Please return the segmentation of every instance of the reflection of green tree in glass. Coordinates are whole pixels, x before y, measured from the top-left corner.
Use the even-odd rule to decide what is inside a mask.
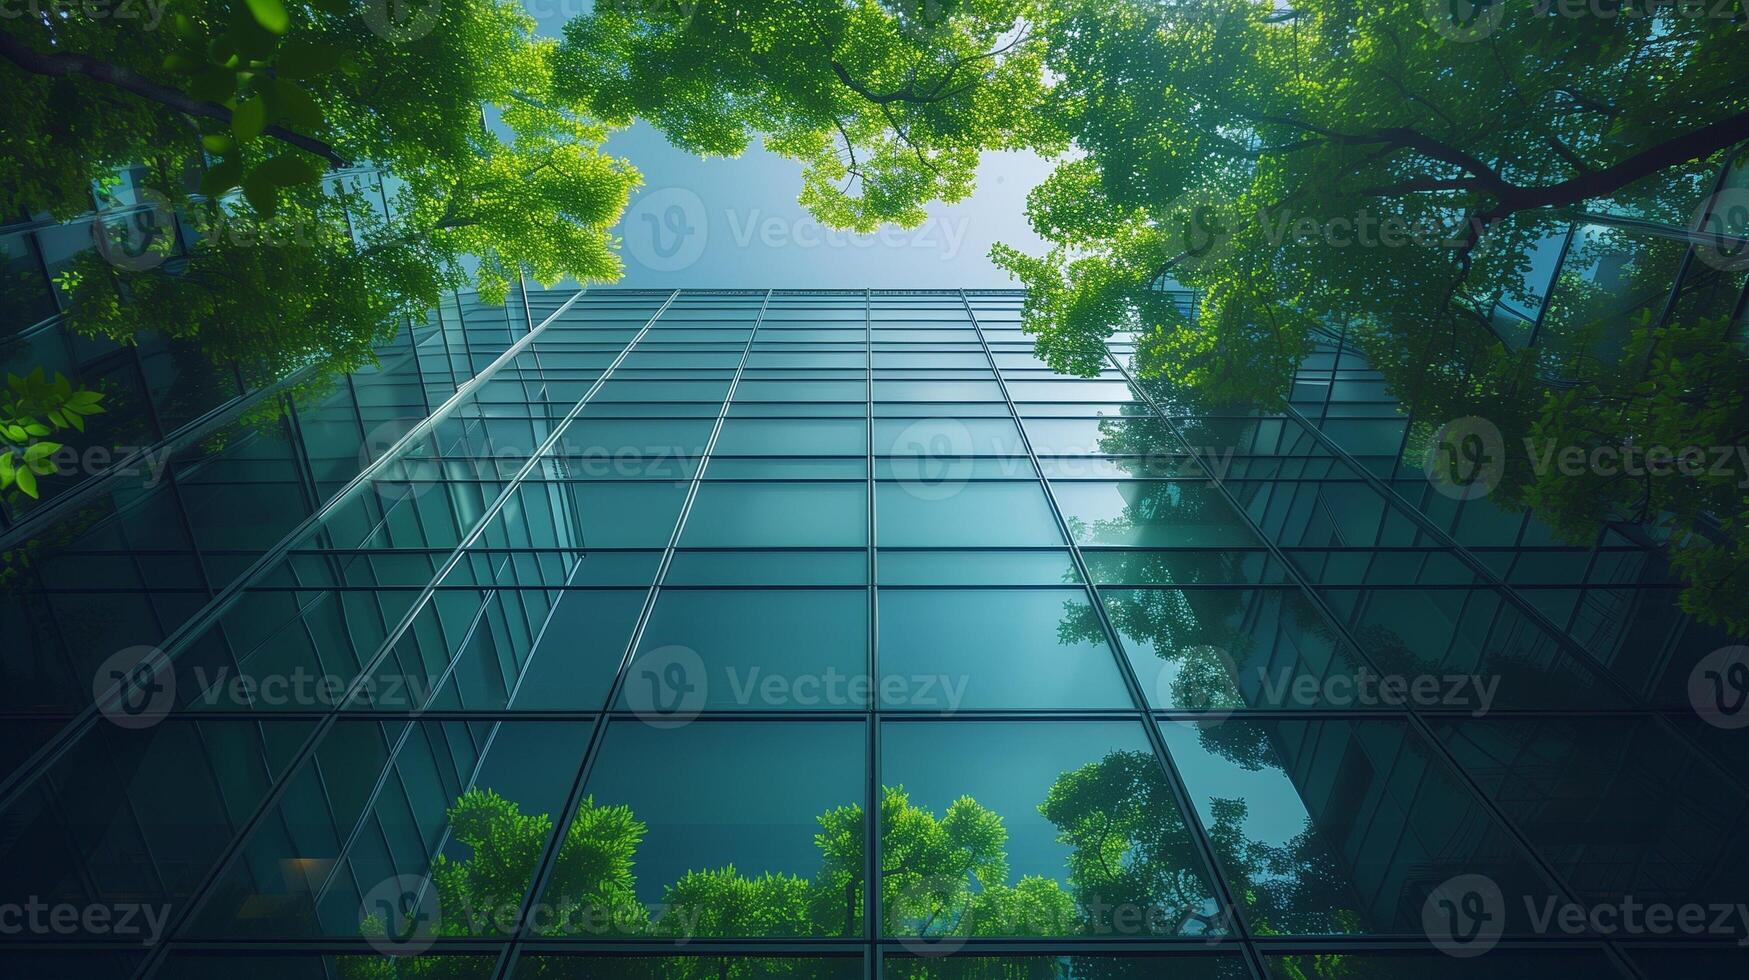
[[[1567,541],[1590,545],[1608,527],[1661,547],[1685,587],[1680,600],[1685,611],[1739,635],[1749,632],[1749,517],[1745,513],[1744,468],[1738,450],[1749,437],[1749,402],[1740,396],[1749,373],[1749,358],[1726,316],[1659,325],[1644,313],[1621,326],[1620,357],[1598,359],[1591,349],[1607,331],[1599,324],[1578,327],[1550,347],[1519,351],[1504,349],[1479,330],[1465,339],[1464,356],[1441,356],[1422,343],[1368,345],[1368,355],[1416,415],[1406,457],[1417,466],[1440,424],[1474,414],[1490,421],[1501,431],[1505,457],[1498,484],[1486,499],[1507,510],[1530,506]],[[1631,469],[1620,461],[1623,447],[1634,447],[1638,457]],[[1651,467],[1646,453],[1656,447],[1669,454]],[[1606,465],[1590,465],[1599,450]]]
[[[1242,830],[1249,806],[1243,799],[1214,799],[1211,808],[1214,819],[1209,829],[1210,839],[1236,895],[1245,904],[1248,920],[1255,935],[1321,934],[1346,934],[1358,931],[1359,916],[1351,910],[1355,899],[1309,819],[1303,830],[1279,846],[1247,838]]]
[[[1226,932],[1186,826],[1157,760],[1145,751],[1117,751],[1059,776],[1038,808],[1068,847],[1066,886],[1050,876],[1024,875],[1011,884],[1003,819],[970,797],[959,797],[940,816],[912,803],[902,786],[882,789],[883,926],[889,934],[925,937],[1189,935]],[[536,936],[613,935],[681,939],[857,935],[863,912],[863,811],[859,805],[840,806],[819,816],[820,870],[811,878],[776,871],[747,876],[732,866],[689,872],[668,886],[654,911],[637,901],[633,866],[647,827],[626,807],[585,800],[567,831],[535,922]],[[448,812],[452,835],[472,852],[459,862],[440,855],[432,864],[440,936],[499,936],[511,926],[553,826],[546,815],[523,815],[516,804],[486,789],[466,792]],[[1340,879],[1321,860],[1310,832],[1279,848],[1243,838],[1244,804],[1220,802],[1211,836],[1241,895],[1273,932],[1329,930],[1302,910],[1342,908]],[[919,976],[968,978],[1099,977],[1120,968],[1096,958],[983,958],[935,961]],[[818,961],[674,956],[650,961],[651,975],[667,978],[836,977],[836,965]],[[398,958],[343,957],[342,973],[349,980],[446,980],[465,968],[452,957],[423,955]],[[528,966],[538,977],[586,976],[588,968],[557,959],[534,958]],[[364,933],[382,935],[384,924],[373,917],[364,924]]]
[[[1097,934],[1173,934],[1202,931],[1212,924],[1208,887],[1198,867],[1187,826],[1182,820],[1163,817],[1178,810],[1157,761],[1148,752],[1117,752],[1059,776],[1039,810],[1060,830],[1059,839],[1071,846],[1068,879],[1086,919],[1087,931]],[[1193,917],[1203,923],[1203,928],[1189,928]]]

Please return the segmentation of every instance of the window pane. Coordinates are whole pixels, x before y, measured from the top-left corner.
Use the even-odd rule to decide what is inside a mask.
[[[754,547],[857,546],[866,544],[866,485],[826,483],[800,484],[733,484],[707,483],[701,486],[680,541],[683,547]]]
[[[769,710],[864,707],[867,699],[867,591],[859,588],[843,590],[745,590],[706,591],[665,589],[661,592],[620,698],[621,708],[672,715],[685,710]]]
[[[1054,481],[1051,487],[1080,545],[1162,547],[1241,547],[1261,544],[1212,484],[1205,481]]]
[[[843,419],[796,419],[776,420],[735,418],[726,420],[712,454],[734,455],[866,455],[866,423],[861,420]]]
[[[888,722],[883,726],[882,780],[884,787],[882,842],[884,924],[888,934],[934,936],[1079,936],[1121,938],[1227,932],[1183,818],[1140,726],[1124,722],[978,722]]]
[[[1381,704],[1362,695],[1348,696],[1358,688],[1344,684],[1364,678],[1361,661],[1336,643],[1314,609],[1297,590],[1149,589],[1145,590],[1104,590],[1106,608],[1144,691],[1155,709],[1215,710],[1249,706],[1260,708],[1380,708]]]
[[[629,642],[647,592],[640,590],[564,591],[530,656],[529,664],[510,706],[515,708],[533,710],[599,711],[605,707],[608,693]]]
[[[905,483],[881,483],[876,486],[878,543],[882,546],[973,547],[986,546],[1061,546],[1063,542],[1042,489],[1034,482],[1011,483],[967,483],[956,487],[950,483],[920,487]]]
[[[587,785],[588,796],[569,834],[578,841],[577,871],[556,876],[542,901],[543,906],[581,909],[577,936],[648,935],[672,938],[856,935],[860,930],[865,733],[862,722],[697,722],[669,729],[630,721],[613,723]],[[600,877],[587,862],[610,851],[618,885],[599,890]]]
[[[1083,590],[884,590],[878,598],[883,708],[944,713],[964,709],[1125,708],[1133,706],[1097,617]]]

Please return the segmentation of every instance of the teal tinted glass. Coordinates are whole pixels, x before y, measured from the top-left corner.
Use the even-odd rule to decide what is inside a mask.
[[[866,485],[830,483],[794,484],[773,483],[733,484],[708,482],[701,486],[680,541],[682,547],[852,546],[866,544]]]
[[[878,597],[882,702],[885,709],[951,713],[961,709],[1124,708],[1132,705],[1100,623],[1083,590],[906,590],[883,590]]]
[[[676,551],[664,583],[675,586],[744,585],[866,585],[868,574],[867,551],[846,551],[736,552],[732,551]]]
[[[1243,547],[1261,544],[1213,484],[1206,481],[1052,481],[1052,488],[1079,544],[1102,546],[1187,547]]]
[[[1368,675],[1359,659],[1336,643],[1314,608],[1297,590],[1175,589],[1118,590],[1103,590],[1107,611],[1147,698],[1156,709],[1217,710],[1241,707],[1307,709],[1402,707],[1402,703],[1384,703],[1359,685]],[[1446,694],[1448,687],[1439,683],[1437,693]]]
[[[867,700],[867,590],[771,590],[697,591],[665,588],[660,594],[620,697],[621,708],[654,712],[664,705],[685,704],[700,710],[781,710],[864,707]]]
[[[1162,723],[1168,748],[1215,847],[1224,878],[1245,903],[1247,918],[1277,934],[1426,936],[1425,910],[1450,904],[1461,919],[1472,905],[1460,895],[1434,894],[1447,882],[1468,875],[1485,875],[1501,895],[1471,917],[1496,916],[1513,932],[1529,932],[1526,898],[1534,903],[1550,893],[1531,861],[1404,724],[1384,721],[1257,721],[1231,718],[1200,723]],[[1461,935],[1475,924],[1465,920],[1450,928]],[[1387,838],[1374,837],[1374,829],[1393,828]]]
[[[1064,544],[1042,488],[1034,481],[1010,483],[948,483],[933,484],[881,483],[876,486],[878,544],[885,546],[967,547],[972,546],[1051,546]]]
[[[878,573],[881,584],[892,585],[1052,585],[1080,583],[1081,579],[1067,550],[935,551],[901,551],[884,549],[879,552]]]
[[[770,420],[737,418],[726,420],[712,453],[727,455],[867,455],[867,425],[861,420],[817,419]]]
[[[1140,726],[1133,722],[962,722],[886,722],[882,731],[882,782],[887,788],[882,821],[884,928],[890,934],[921,936],[1076,936],[1137,939],[1149,936],[1211,935],[1226,931],[1212,889],[1161,768]]]
[[[592,590],[563,592],[528,659],[528,665],[515,689],[509,705],[515,709],[536,710],[597,711],[605,708],[609,689],[622,661],[646,596],[646,590]]]
[[[860,834],[865,789],[859,763],[866,749],[862,722],[722,722],[701,720],[668,728],[631,720],[611,725],[587,785],[587,795],[571,832],[580,838],[579,861],[588,860],[590,850],[612,848],[621,874],[613,889],[598,889],[586,871],[556,879],[543,899],[556,906],[595,906],[594,929],[577,933],[582,939],[637,934],[682,940],[768,936],[847,936],[860,932],[858,906],[863,853]],[[758,916],[738,916],[737,894],[769,910]]]

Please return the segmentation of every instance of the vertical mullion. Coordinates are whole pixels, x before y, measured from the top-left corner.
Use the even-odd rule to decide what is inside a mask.
[[[1244,949],[1248,969],[1258,978],[1265,976],[1262,964],[1250,942],[1245,912],[1228,888],[1216,854],[1187,788],[1152,714],[1144,690],[1124,650],[1084,556],[1076,542],[1024,426],[1005,379],[968,298],[962,289],[958,294],[977,335],[989,368],[994,374],[1033,471],[1084,588],[1154,754],[1157,759],[1191,841],[1207,873],[1217,901],[1223,906],[1223,917]]]
[[[650,588],[602,706],[594,721],[585,752],[558,816],[553,820],[554,832],[547,841],[519,910],[518,927],[511,944],[518,946],[531,938],[532,914],[555,871],[561,847],[570,826],[580,808],[590,774],[603,746],[610,724],[609,715],[621,694],[669,569],[745,368],[772,292],[768,289],[742,350],[741,357],[689,485]],[[495,980],[506,980],[518,957],[514,955],[501,958]],[[680,294],[677,289],[644,329],[648,330]],[[626,347],[628,353],[642,337]]]
[[[872,290],[864,289],[865,350],[866,526],[867,542],[867,668],[870,681],[866,720],[864,855],[864,977],[872,980],[880,975],[881,966],[878,942],[884,929],[880,898],[881,838],[880,813],[882,808],[881,749],[878,643],[878,565],[874,439],[875,350],[872,329]]]

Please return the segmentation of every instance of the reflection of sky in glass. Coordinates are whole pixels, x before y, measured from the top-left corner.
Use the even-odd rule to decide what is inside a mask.
[[[613,725],[586,788],[597,804],[626,804],[650,828],[636,859],[637,895],[644,902],[659,901],[664,887],[692,870],[718,869],[731,864],[748,877],[768,871],[811,876],[820,868],[816,817],[836,807],[862,803],[864,792],[859,763],[866,749],[862,723],[712,723],[699,721],[676,729],[658,729],[636,721]]]
[[[1248,808],[1242,827],[1246,838],[1280,847],[1305,829],[1309,814],[1292,781],[1285,772],[1273,764],[1255,771],[1243,769],[1232,762],[1208,751],[1201,743],[1201,730],[1196,724],[1168,722],[1161,726],[1168,748],[1205,825],[1212,823],[1210,801],[1217,798],[1246,800]],[[1222,724],[1247,725],[1251,723],[1230,719]]]
[[[1031,873],[1064,880],[1069,847],[1057,841],[1058,830],[1037,809],[1061,774],[1100,760],[1113,751],[1150,751],[1143,730],[1130,722],[1024,722],[923,723],[888,723],[883,729],[883,782],[890,786],[904,785],[912,804],[941,816],[957,798],[968,795],[1001,817],[1009,833],[1008,850],[1011,881]],[[1161,819],[1177,819],[1175,814],[1163,814]]]

